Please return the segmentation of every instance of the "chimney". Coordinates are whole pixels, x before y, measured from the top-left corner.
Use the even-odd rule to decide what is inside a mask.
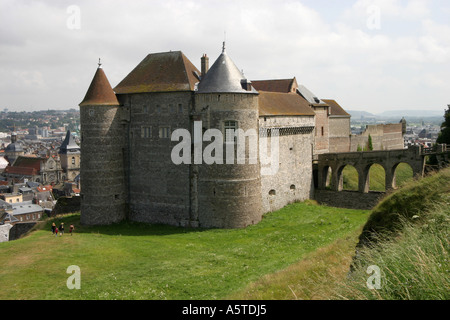
[[[201,75],[202,77],[208,72],[209,68],[209,58],[205,53],[201,58]]]
[[[248,91],[252,91],[252,86],[251,81],[250,81],[247,79],[241,79],[241,86],[244,90]]]

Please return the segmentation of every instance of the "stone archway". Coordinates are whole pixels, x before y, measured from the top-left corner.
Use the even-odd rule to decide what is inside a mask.
[[[370,185],[370,169],[375,164],[379,164],[384,170],[383,174],[379,168],[380,174],[379,181],[381,181],[379,187],[374,191],[388,190],[395,186],[395,170],[400,163],[406,163],[411,166],[414,176],[418,175],[422,177],[424,169],[424,159],[418,147],[414,146],[407,149],[383,151],[361,152],[335,153],[321,154],[318,158],[318,185],[319,189],[327,189],[327,185],[330,167],[332,172],[332,190],[337,191],[342,191],[342,172],[347,165],[353,165],[358,173],[358,191],[362,193],[367,193],[371,190]]]
[[[339,186],[338,191],[358,191],[359,179],[359,175],[360,175],[357,169],[351,164],[340,166],[342,167],[338,169],[338,176]]]

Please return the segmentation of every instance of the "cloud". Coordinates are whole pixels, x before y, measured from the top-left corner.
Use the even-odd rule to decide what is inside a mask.
[[[39,109],[76,107],[83,97],[95,71],[97,60],[101,57],[105,71],[112,85],[116,85],[149,53],[180,49],[198,67],[202,53],[208,53],[212,64],[220,52],[223,39],[227,39],[227,51],[236,64],[251,79],[287,78],[296,76],[297,80],[323,98],[336,98],[347,109],[364,108],[368,110],[401,105],[421,107],[430,106],[441,109],[448,98],[442,86],[447,76],[441,70],[449,70],[450,27],[447,22],[438,22],[432,17],[436,9],[430,1],[414,0],[406,2],[398,0],[360,0],[345,8],[312,7],[304,1],[285,0],[240,1],[234,0],[183,1],[179,0],[149,1],[97,0],[30,1],[24,0],[1,0],[0,5],[0,91],[2,95],[2,107],[21,109],[25,107]],[[374,5],[380,7],[381,29],[372,30],[367,27],[368,12],[367,8]],[[79,9],[79,17],[73,17],[78,11],[68,10],[71,5]],[[420,88],[431,88],[432,96]],[[70,28],[78,22],[80,27]]]

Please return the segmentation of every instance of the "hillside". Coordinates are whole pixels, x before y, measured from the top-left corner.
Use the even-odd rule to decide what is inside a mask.
[[[435,205],[439,203],[445,204],[448,199],[450,192],[450,168],[417,181],[413,180],[408,182],[399,190],[389,195],[374,208],[361,234],[359,246],[363,246],[373,241],[375,241],[380,233],[395,232],[402,219],[411,219],[428,210],[432,210]]]
[[[267,274],[271,274],[301,260],[306,255],[360,229],[367,219],[368,211],[338,209],[312,205],[308,202],[292,204],[281,210],[266,215],[259,224],[241,230],[225,230],[219,229],[201,230],[124,222],[116,225],[100,227],[84,227],[79,224],[79,213],[59,219],[55,223],[64,221],[66,225],[75,223],[75,234],[55,238],[50,231],[51,220],[44,222],[41,227],[23,239],[0,244],[0,260],[2,264],[0,271],[1,286],[0,299],[159,299],[222,299]],[[69,276],[65,271],[72,265],[80,266],[81,274],[81,290],[69,290],[65,284]]]
[[[229,297],[236,299],[270,299],[327,300],[331,299],[360,300],[372,299],[389,300],[423,300],[427,299],[450,300],[449,250],[450,209],[448,205],[450,200],[450,168],[436,174],[417,181],[408,181],[401,188],[384,199],[372,212],[364,228],[338,240],[307,255],[300,261],[279,272],[265,276]],[[371,290],[366,286],[370,276],[367,272],[369,266],[376,266],[380,268],[381,278],[381,289]],[[348,273],[352,265],[352,273]]]
[[[417,181],[409,182],[400,190],[392,194],[385,199],[374,209],[361,233],[357,247],[357,254],[353,261],[351,277],[343,285],[339,295],[347,299],[420,300],[450,300],[450,277],[449,270],[450,264],[448,258],[450,250],[449,234],[450,228],[450,168],[438,173]],[[377,290],[370,290],[365,282],[368,278],[367,266],[374,266],[379,268],[379,281]]]
[[[121,299],[185,300],[234,299],[396,299],[450,299],[449,255],[450,206],[450,168],[421,180],[408,182],[400,189],[387,196],[370,214],[366,211],[339,209],[315,205],[312,201],[296,203],[276,212],[267,214],[260,224],[241,230],[197,230],[123,222],[116,225],[101,227],[80,227],[78,213],[57,220],[75,224],[76,232],[73,236],[53,237],[50,231],[51,220],[42,223],[42,227],[22,239],[6,243],[0,243],[1,283],[0,299],[87,299],[98,300]],[[81,290],[69,290],[66,285],[67,267],[75,264],[81,268]],[[372,291],[367,288],[367,266],[378,266],[381,271],[381,289]],[[353,272],[348,278],[350,264]]]

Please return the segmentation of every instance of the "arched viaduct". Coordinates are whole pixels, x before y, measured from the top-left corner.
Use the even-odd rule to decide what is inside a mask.
[[[411,146],[407,149],[383,151],[356,152],[342,153],[334,153],[322,154],[318,156],[317,175],[317,187],[322,190],[326,188],[329,180],[329,172],[331,167],[331,188],[335,191],[342,191],[343,187],[343,170],[347,165],[351,165],[357,170],[359,179],[358,186],[359,193],[369,193],[369,173],[370,167],[374,164],[379,164],[384,168],[385,174],[386,190],[395,188],[395,170],[400,163],[406,163],[410,165],[413,171],[413,176],[423,176],[425,163],[425,157],[420,146]]]

